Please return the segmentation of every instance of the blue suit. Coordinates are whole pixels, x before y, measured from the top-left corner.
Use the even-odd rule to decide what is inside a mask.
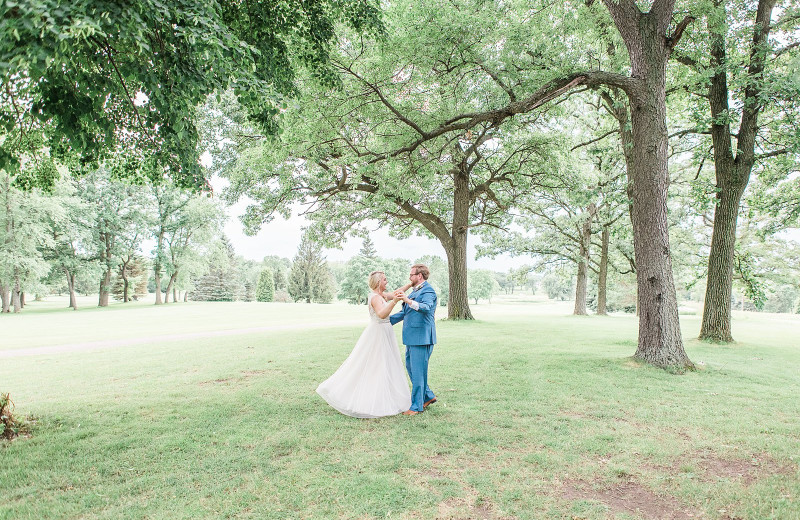
[[[414,310],[410,305],[404,303],[401,311],[390,316],[390,321],[393,325],[403,320],[402,340],[406,347],[406,367],[412,384],[411,399],[411,410],[419,412],[423,411],[423,404],[436,397],[428,385],[428,366],[433,347],[436,342],[435,314],[438,298],[435,291],[426,281],[420,287],[409,294],[408,298],[416,302],[419,306],[418,310]]]

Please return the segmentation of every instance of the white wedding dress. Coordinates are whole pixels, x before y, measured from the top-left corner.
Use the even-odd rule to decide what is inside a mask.
[[[382,319],[378,317],[370,302],[373,297],[384,299],[374,292],[368,302],[370,322],[359,338],[349,356],[332,376],[320,384],[316,391],[331,406],[345,415],[360,418],[373,418],[394,415],[410,409],[411,404],[410,392],[406,373],[401,358],[395,334],[388,318]]]

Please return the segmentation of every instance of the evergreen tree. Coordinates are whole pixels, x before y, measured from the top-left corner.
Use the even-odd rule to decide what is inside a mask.
[[[269,268],[264,268],[260,274],[256,290],[256,300],[260,302],[269,302],[273,301],[275,288],[274,285],[274,272]]]
[[[112,287],[111,293],[115,300],[120,300],[124,302],[132,300],[137,300],[148,295],[148,284],[149,266],[146,259],[138,255],[132,255],[131,258],[124,261],[119,265],[119,269]]]
[[[242,298],[243,288],[238,275],[238,262],[232,246],[224,236],[212,251],[209,260],[209,268],[205,275],[194,281],[194,288],[189,295],[189,298],[195,301],[234,301]]]
[[[276,290],[287,290],[288,282],[286,272],[284,269],[280,269],[273,270],[274,286]]]
[[[288,281],[287,277],[287,273],[291,266],[291,260],[274,255],[270,255],[263,258],[261,264],[263,268],[269,268],[272,270],[274,279],[274,287],[276,291],[287,290]]]
[[[288,283],[288,292],[294,301],[304,300],[308,303],[314,302],[321,303],[329,303],[333,299],[332,276],[323,256],[321,245],[312,241],[308,234],[304,234],[291,268]]]
[[[249,279],[244,282],[244,294],[243,301],[252,301],[256,300],[256,292],[255,288],[253,284]]]
[[[377,252],[371,239],[368,236],[364,238],[361,249],[359,252],[359,256],[369,259],[374,260],[378,259]]]

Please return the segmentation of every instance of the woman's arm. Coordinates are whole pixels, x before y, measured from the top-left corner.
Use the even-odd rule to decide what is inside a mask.
[[[413,284],[409,282],[403,286],[397,289],[403,292],[405,292],[410,288],[411,288]]]
[[[383,319],[388,317],[398,300],[392,296],[392,299],[387,302],[382,302],[378,299],[373,296],[370,302],[371,307],[372,306],[379,318]]]
[[[382,293],[382,295],[386,301],[393,299],[395,293],[391,292],[387,292],[389,291]],[[407,290],[413,286],[410,282],[405,285],[397,289],[403,292],[407,291]]]

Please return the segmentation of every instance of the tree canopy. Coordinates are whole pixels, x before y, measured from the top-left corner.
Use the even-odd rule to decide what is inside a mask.
[[[307,66],[317,80],[331,85],[336,79],[328,62],[330,43],[336,35],[336,23],[344,23],[356,31],[381,31],[380,12],[371,0],[318,0],[300,3],[272,0],[195,2],[148,0],[121,3],[102,0],[87,0],[66,3],[56,0],[2,1],[0,11],[0,168],[16,170],[25,156],[44,154],[75,165],[94,164],[106,158],[124,156],[125,171],[131,176],[158,179],[167,174],[179,185],[204,188],[205,182],[199,162],[197,120],[197,107],[213,92],[232,88],[252,119],[263,131],[275,131],[284,96],[293,93],[296,67]]]

